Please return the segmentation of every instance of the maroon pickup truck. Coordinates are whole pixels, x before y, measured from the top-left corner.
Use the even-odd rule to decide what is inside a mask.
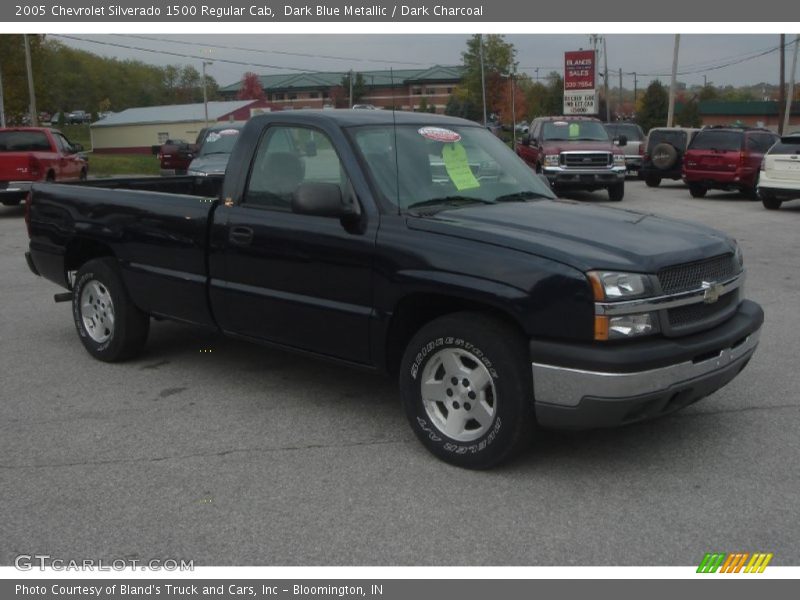
[[[188,167],[196,155],[197,146],[180,139],[169,139],[159,148],[158,157],[160,164],[160,174],[163,176],[186,175]]]
[[[582,189],[591,191],[606,188],[611,201],[623,200],[626,168],[624,152],[618,147],[627,144],[626,136],[620,136],[616,146],[599,120],[591,117],[574,116],[539,117],[531,124],[529,134],[525,135],[517,145],[516,152],[530,167],[545,175],[556,192],[562,189]]]

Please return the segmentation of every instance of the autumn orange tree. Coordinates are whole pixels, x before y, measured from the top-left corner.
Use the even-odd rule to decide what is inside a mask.
[[[241,86],[237,94],[237,99],[242,100],[261,100],[265,99],[266,95],[260,83],[258,75],[252,72],[246,72],[243,77]]]

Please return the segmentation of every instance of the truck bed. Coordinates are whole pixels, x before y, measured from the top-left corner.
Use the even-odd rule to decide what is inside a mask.
[[[34,184],[32,190],[35,200],[30,206],[31,248],[36,268],[43,275],[68,287],[67,275],[80,263],[81,255],[92,247],[113,247],[127,287],[135,303],[152,314],[165,314],[184,321],[204,325],[214,324],[206,301],[207,253],[211,216],[216,205],[221,178],[202,178],[188,177],[156,178],[99,179],[75,184]]]

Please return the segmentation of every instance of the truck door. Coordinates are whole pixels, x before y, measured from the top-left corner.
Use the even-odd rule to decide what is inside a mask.
[[[223,231],[213,234],[223,253],[222,278],[211,272],[211,298],[219,324],[226,332],[285,345],[360,363],[369,363],[369,327],[372,314],[372,267],[377,221],[373,219],[360,228],[347,227],[337,218],[296,214],[291,211],[292,194],[301,184],[325,182],[339,184],[343,196],[358,202],[351,181],[330,138],[321,131],[307,127],[276,124],[267,128],[261,136],[248,176],[241,203],[231,207],[221,206],[215,217]]]

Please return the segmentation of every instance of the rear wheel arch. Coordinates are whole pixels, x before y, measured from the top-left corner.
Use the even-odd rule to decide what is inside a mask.
[[[68,243],[65,252],[64,265],[65,273],[76,272],[86,263],[91,260],[98,258],[116,258],[113,251],[110,246],[101,242],[84,238],[75,238]]]

